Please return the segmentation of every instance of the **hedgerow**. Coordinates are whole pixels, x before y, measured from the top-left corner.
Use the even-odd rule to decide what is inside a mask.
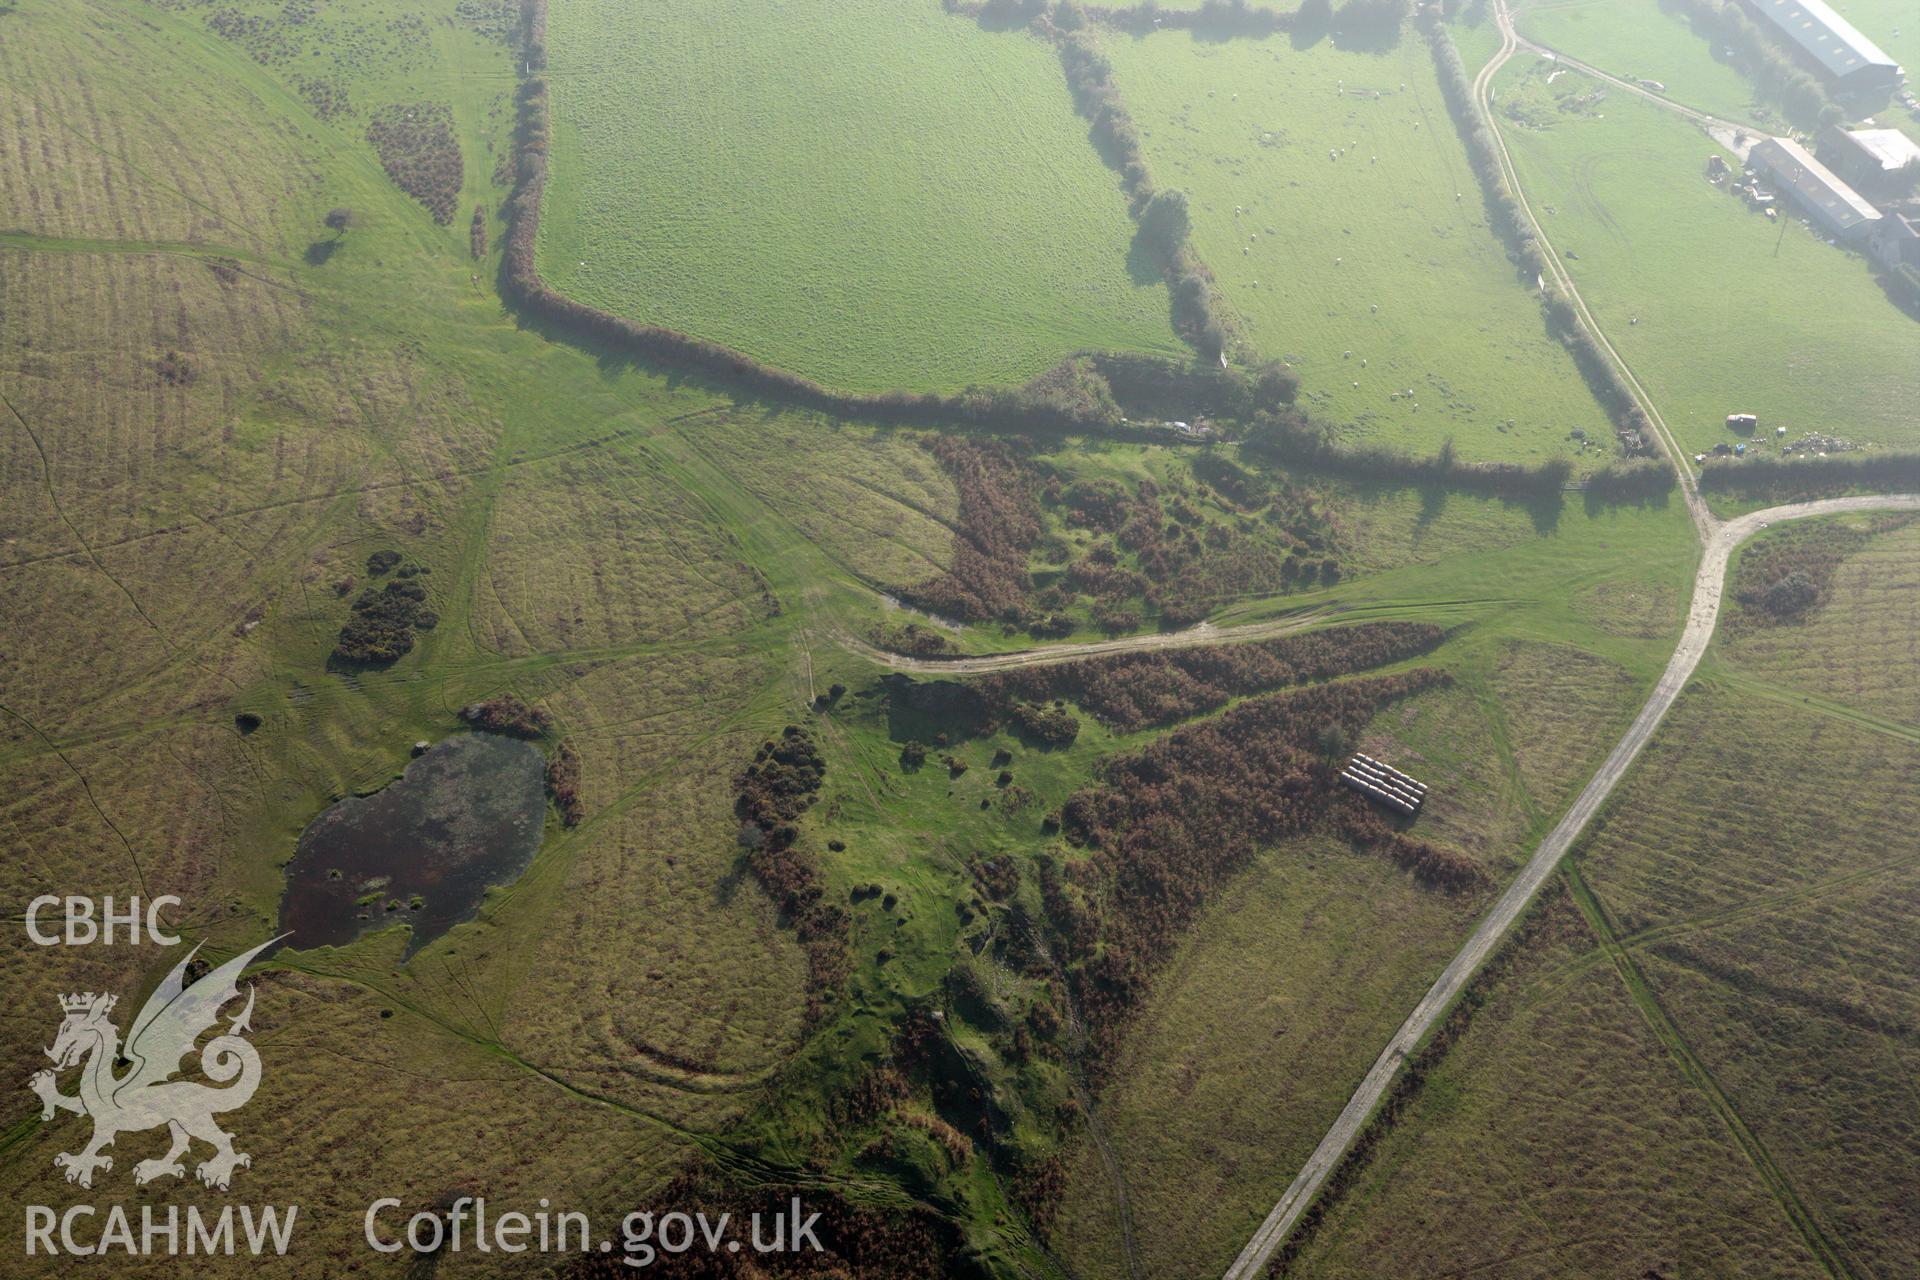
[[[1480,186],[1491,226],[1524,277],[1543,283],[1549,274],[1547,259],[1520,204],[1505,179],[1494,139],[1474,100],[1471,79],[1436,9],[1427,9],[1419,20],[1432,54],[1444,100],[1469,156],[1470,166]],[[1628,453],[1650,452],[1650,422],[1617,367],[1605,355],[1569,301],[1542,283],[1541,303],[1547,331],[1568,350],[1587,385],[1609,415]]]
[[[1436,454],[1422,457],[1399,453],[1385,447],[1337,446],[1326,428],[1296,412],[1262,415],[1242,442],[1244,452],[1285,465],[1360,479],[1427,485],[1508,498],[1537,499],[1558,496],[1572,476],[1571,462],[1556,457],[1531,468],[1517,463],[1462,462],[1454,452],[1449,439]]]
[[[1795,500],[1836,495],[1863,488],[1910,490],[1920,486],[1920,452],[1876,452],[1830,456],[1825,458],[1751,457],[1743,459],[1708,459],[1697,482],[1701,491],[1782,500]]]

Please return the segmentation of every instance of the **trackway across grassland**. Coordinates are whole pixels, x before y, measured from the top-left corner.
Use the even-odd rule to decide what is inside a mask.
[[[1315,1151],[1225,1275],[1225,1280],[1255,1280],[1290,1234],[1298,1218],[1357,1137],[1407,1058],[1436,1026],[1472,976],[1503,939],[1639,755],[1695,670],[1710,643],[1722,603],[1726,573],[1732,552],[1749,537],[1773,523],[1820,516],[1891,509],[1920,511],[1920,494],[1832,499],[1761,511],[1713,526],[1696,579],[1687,625],[1678,648],[1635,721],[1572,806],[1400,1027]]]
[[[1521,45],[1505,0],[1495,0],[1495,13],[1503,38],[1502,47],[1480,72],[1473,86],[1476,102],[1496,143],[1507,184],[1530,220],[1553,277],[1607,356],[1618,366],[1658,434],[1678,479],[1704,546],[1686,626],[1677,649],[1634,723],[1569,809],[1396,1032],[1311,1156],[1227,1271],[1222,1280],[1256,1280],[1290,1236],[1303,1213],[1368,1123],[1402,1066],[1440,1022],[1475,973],[1501,943],[1644,748],[1697,667],[1712,638],[1722,603],[1732,551],[1757,532],[1779,521],[1874,510],[1920,510],[1920,494],[1831,499],[1765,510],[1722,523],[1700,497],[1686,458],[1646,390],[1605,335],[1585,303],[1525,195],[1491,107],[1491,81]],[[1642,94],[1704,122],[1707,118],[1649,93]]]

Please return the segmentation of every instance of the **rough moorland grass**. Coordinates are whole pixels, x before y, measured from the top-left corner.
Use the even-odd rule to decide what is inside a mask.
[[[1578,428],[1609,448],[1613,433],[1568,356],[1547,336],[1531,288],[1520,279],[1490,230],[1462,147],[1443,103],[1427,47],[1409,32],[1386,54],[1352,52],[1323,41],[1301,51],[1287,38],[1206,42],[1175,32],[1139,39],[1110,34],[1104,40],[1158,182],[1187,190],[1193,203],[1193,244],[1217,276],[1252,354],[1289,359],[1303,381],[1303,403],[1312,415],[1369,442],[1430,454],[1450,435],[1465,458],[1539,461],[1576,452],[1568,434]]]
[[[1027,380],[1078,348],[1113,348],[1185,355],[1170,329],[1164,283],[1128,262],[1133,229],[1114,179],[1087,142],[1050,47],[1026,35],[997,33],[909,0],[866,0],[804,12],[739,2],[636,7],[603,0],[556,0],[548,15],[554,154],[540,231],[539,269],[553,288],[618,314],[716,341],[837,388],[939,390]]]
[[[180,893],[188,936],[224,950],[271,935],[285,861],[300,827],[334,797],[390,780],[414,739],[452,732],[454,707],[503,688],[550,699],[581,748],[591,809],[578,832],[553,837],[523,881],[403,969],[396,935],[279,959],[309,971],[259,998],[267,1080],[241,1134],[261,1153],[254,1190],[324,1219],[280,1274],[346,1271],[363,1248],[344,1211],[350,1187],[428,1198],[468,1175],[515,1196],[578,1194],[600,1214],[627,1210],[687,1153],[674,1127],[716,1133],[737,1117],[799,1021],[801,957],[760,894],[719,894],[735,859],[725,776],[774,708],[764,691],[781,677],[777,643],[719,644],[764,610],[727,618],[728,600],[760,598],[747,562],[766,554],[732,493],[697,493],[673,457],[645,456],[663,474],[642,512],[610,515],[605,486],[644,491],[625,432],[709,405],[516,329],[473,276],[463,227],[443,231],[386,180],[356,128],[317,120],[279,75],[185,17],[135,4],[26,4],[4,14],[7,56],[62,78],[23,77],[0,128],[4,156],[51,167],[21,179],[48,202],[18,206],[1,263],[0,415],[0,634],[5,636],[0,875],[13,902],[57,885],[93,894]],[[324,658],[348,605],[333,586],[385,546],[424,566],[442,623],[388,673],[329,674]],[[99,948],[80,965],[57,965],[14,930],[0,960],[13,1001],[0,1034],[0,1058],[18,1075],[46,1042],[55,991],[91,988],[135,995],[171,960],[147,948]],[[487,107],[510,70],[463,35],[425,52],[474,57],[473,76],[442,76],[464,139],[503,140],[508,120]],[[31,1134],[0,1157],[0,1199],[44,1199],[52,1151],[73,1148],[84,1122]],[[175,225],[182,191],[216,179],[238,185],[221,221]],[[301,253],[336,203],[362,215],[322,266]],[[678,608],[709,625],[697,653],[648,653]],[[660,1045],[701,1055],[718,1075],[705,1081],[649,1060]],[[78,85],[96,106],[88,146],[63,147],[59,116],[85,122]],[[491,629],[494,581],[529,627],[502,636]],[[575,553],[534,583],[524,571],[563,540]],[[793,588],[792,551],[771,560],[779,591]],[[101,176],[100,156],[162,157]],[[157,139],[198,105],[212,123]],[[604,647],[591,659],[558,661],[576,639]],[[679,517],[670,551],[648,522]],[[421,1080],[460,1081],[456,1106]],[[475,1152],[545,1151],[548,1164]],[[389,1124],[413,1142],[366,1142]],[[247,737],[233,727],[242,709],[262,721]]]
[[[1753,83],[1717,55],[1710,41],[1692,32],[1686,16],[1655,0],[1557,0],[1520,7],[1515,23],[1523,36],[1624,79],[1663,82],[1665,96],[1726,119],[1765,122],[1774,113],[1756,100]]]
[[[1705,179],[1705,159],[1719,148],[1693,126],[1651,105],[1615,92],[1589,113],[1557,112],[1550,128],[1527,128],[1503,117],[1502,128],[1532,202],[1556,248],[1579,255],[1566,264],[1603,328],[1648,389],[1684,447],[1697,451],[1733,439],[1723,427],[1728,413],[1759,414],[1763,438],[1785,424],[1791,438],[1812,430],[1888,447],[1920,444],[1920,423],[1913,414],[1913,370],[1920,367],[1920,326],[1892,306],[1863,258],[1819,241],[1791,217],[1784,227],[1759,216]],[[1543,63],[1521,56],[1504,70],[1498,83],[1503,96],[1545,76]],[[1570,71],[1552,85],[1553,95],[1578,95],[1598,86]]]
[[[1523,946],[1445,1058],[1438,1065],[1286,1272],[1287,1276],[1347,1280],[1424,1275],[1490,1274],[1517,1280],[1552,1280],[1571,1275],[1711,1275],[1754,1280],[1807,1280],[1825,1274],[1784,1221],[1737,1146],[1660,1048],[1561,886],[1545,893]]]
[[[1749,627],[1723,641],[1723,655],[1734,668],[1766,679],[1788,697],[1812,692],[1858,711],[1920,727],[1920,684],[1910,675],[1920,662],[1920,525],[1876,535],[1839,565],[1834,572],[1828,601],[1802,619],[1782,625]]]
[[[258,117],[258,104],[221,72],[218,56],[204,48],[176,54],[137,10],[122,6],[73,7],[28,1],[6,13],[9,35],[0,48],[0,75],[12,90],[0,115],[0,130],[32,145],[9,146],[0,157],[0,227],[49,235],[131,240],[212,242],[257,251],[277,243],[287,206],[314,177],[304,157],[243,126]],[[104,44],[94,69],[116,81],[112,93],[82,78],[83,64],[59,56],[63,46],[40,35],[71,39],[86,29]],[[194,162],[204,154],[223,154],[231,162],[214,169]]]
[[[930,579],[945,569],[951,557],[958,504],[952,480],[912,433],[881,432],[795,414],[771,418],[759,415],[706,418],[684,429],[682,437],[858,579],[896,592]]]
[[[1688,693],[1578,855],[1579,868],[1667,1017],[1806,1208],[1814,1227],[1860,1274],[1904,1274],[1920,1265],[1920,1233],[1905,1171],[1920,1157],[1920,1108],[1912,1089],[1920,1014],[1915,955],[1901,940],[1920,896],[1920,864],[1910,832],[1910,800],[1920,785],[1920,742],[1839,716],[1793,707],[1709,680]]]

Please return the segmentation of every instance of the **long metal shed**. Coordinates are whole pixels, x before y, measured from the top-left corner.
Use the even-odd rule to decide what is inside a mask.
[[[1842,87],[1866,89],[1895,89],[1904,77],[1901,66],[1823,0],[1746,0],[1750,8],[1770,22],[1788,40]]]

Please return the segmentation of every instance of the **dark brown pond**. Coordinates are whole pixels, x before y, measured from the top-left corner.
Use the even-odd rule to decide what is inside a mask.
[[[368,932],[403,924],[412,929],[407,955],[476,913],[488,887],[512,883],[525,870],[540,843],[546,809],[543,754],[531,743],[497,735],[470,733],[447,738],[410,763],[400,779],[371,796],[347,798],[325,811],[304,831],[288,869],[279,927],[292,934],[285,945],[299,949],[345,944]]]

